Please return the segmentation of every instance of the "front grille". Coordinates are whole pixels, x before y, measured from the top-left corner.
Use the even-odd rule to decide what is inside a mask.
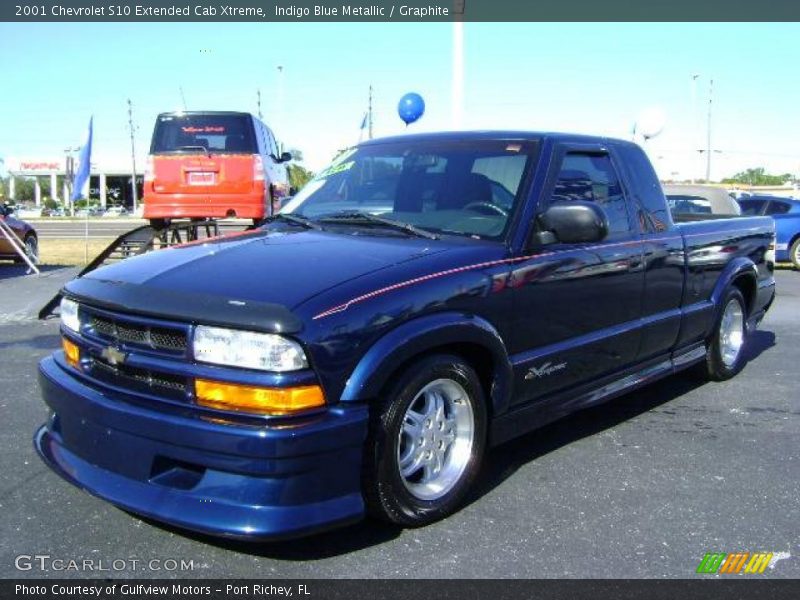
[[[132,344],[157,350],[167,351],[172,353],[179,352],[185,352],[187,347],[187,335],[185,331],[175,328],[143,324],[91,313],[89,321],[91,332],[98,337],[108,342],[115,343]]]
[[[180,401],[186,401],[187,378],[124,365],[112,365],[98,358],[94,358],[90,361],[88,370],[91,377],[100,382],[158,396]]]

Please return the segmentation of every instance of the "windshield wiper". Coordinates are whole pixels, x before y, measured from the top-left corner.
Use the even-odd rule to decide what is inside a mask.
[[[308,229],[318,230],[322,230],[321,226],[306,217],[289,213],[279,213],[269,218],[268,223],[277,220],[284,220],[288,222],[302,226]]]
[[[350,222],[357,222],[386,226],[420,237],[430,239],[439,239],[437,235],[408,223],[393,220],[360,211],[345,211],[324,217],[319,221],[337,222],[335,223]]]

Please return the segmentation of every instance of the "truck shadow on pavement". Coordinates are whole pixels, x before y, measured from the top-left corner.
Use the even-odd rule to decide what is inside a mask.
[[[587,437],[592,436],[674,400],[708,382],[690,373],[664,378],[656,385],[650,385],[600,405],[582,410],[490,450],[485,460],[485,466],[466,505],[472,504],[491,492],[524,465],[557,449]],[[347,527],[317,534],[309,537],[277,542],[251,542],[216,538],[183,530],[147,519],[142,519],[151,524],[197,541],[235,552],[278,560],[293,561],[319,560],[382,544],[400,536],[404,529],[369,518]],[[776,335],[768,331],[756,331],[751,335],[745,348],[745,366],[775,344]]]

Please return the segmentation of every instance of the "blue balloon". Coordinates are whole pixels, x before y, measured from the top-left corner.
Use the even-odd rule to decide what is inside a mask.
[[[425,103],[421,95],[412,92],[404,95],[400,100],[398,107],[398,113],[400,118],[408,125],[418,120],[423,115],[425,108]]]

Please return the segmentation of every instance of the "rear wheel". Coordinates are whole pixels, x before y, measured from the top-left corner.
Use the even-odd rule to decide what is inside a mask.
[[[800,238],[796,239],[790,247],[790,259],[795,269],[800,269]]]
[[[263,225],[272,214],[276,213],[272,212],[273,199],[273,195],[271,190],[267,192],[265,197],[264,210],[264,216],[259,218],[253,218],[252,220],[254,229]]]
[[[478,472],[485,448],[487,420],[485,402],[480,382],[474,370],[458,356],[438,355],[419,361],[402,375],[380,407],[372,414],[364,461],[364,492],[368,510],[373,516],[405,526],[421,526],[442,518],[456,510],[465,498]]]
[[[720,381],[729,379],[738,373],[743,365],[743,352],[747,331],[747,313],[744,299],[738,288],[733,287],[728,289],[723,298],[721,309],[714,331],[709,341],[704,372],[712,380]]]

